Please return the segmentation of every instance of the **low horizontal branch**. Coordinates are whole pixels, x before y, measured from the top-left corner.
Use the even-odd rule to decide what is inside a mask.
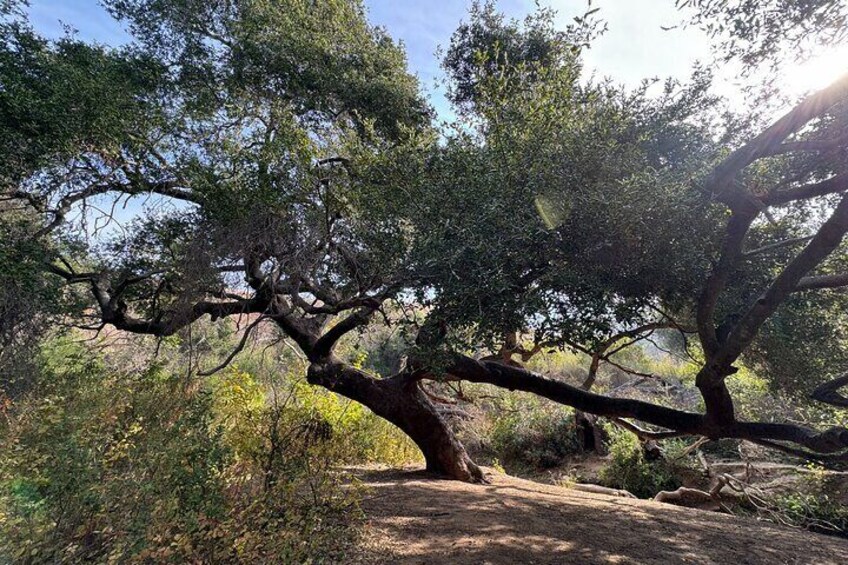
[[[681,435],[699,435],[715,439],[728,438],[752,440],[781,441],[796,444],[818,454],[832,454],[848,451],[848,429],[838,427],[820,431],[792,424],[751,422],[734,422],[718,424],[701,414],[679,410],[634,399],[615,398],[589,392],[564,382],[540,375],[519,367],[510,366],[491,361],[479,361],[466,356],[455,354],[451,365],[446,369],[444,378],[492,385],[510,390],[517,390],[535,394],[580,411],[611,418],[629,418],[663,428],[668,431],[653,432],[666,437]],[[419,367],[411,374],[416,378],[439,378]]]

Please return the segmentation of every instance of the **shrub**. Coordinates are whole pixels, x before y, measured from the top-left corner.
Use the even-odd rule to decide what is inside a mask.
[[[39,388],[14,404],[0,430],[0,447],[5,455],[0,464],[0,562],[299,562],[340,561],[355,533],[351,520],[356,514],[355,490],[341,488],[341,478],[331,469],[335,459],[328,443],[318,440],[303,412],[290,406],[278,409],[265,401],[265,392],[246,375],[235,371],[217,382],[206,383],[154,366],[140,373],[123,374],[107,371],[93,351],[64,341],[46,348],[40,361],[43,373]]]
[[[240,356],[238,366],[231,366],[212,377],[212,386],[216,387],[221,401],[227,400],[233,407],[253,406],[247,412],[231,418],[236,424],[242,420],[255,420],[260,417],[256,412],[266,406],[270,410],[279,410],[317,432],[324,431],[325,446],[333,462],[346,464],[379,463],[394,465],[421,461],[423,457],[419,449],[407,435],[386,420],[377,416],[366,407],[325,389],[307,384],[303,378],[306,368],[302,361],[290,355],[288,348],[282,347],[267,358],[248,354]],[[351,362],[358,366],[368,362],[368,354],[362,350],[353,350]],[[236,389],[229,390],[221,385],[227,382]]]
[[[346,463],[382,463],[390,465],[396,465],[422,460],[423,456],[418,448],[408,436],[389,422],[379,417],[362,405],[322,389],[316,388],[300,383],[296,391],[296,395],[303,409],[328,424],[332,432],[332,442],[337,459]]]
[[[829,495],[821,493],[802,493],[785,494],[777,497],[772,500],[774,516],[765,515],[766,519],[771,519],[778,522],[818,532],[848,537],[848,507],[833,499]]]
[[[573,412],[559,407],[546,405],[526,399],[504,399],[504,403],[513,405],[503,407],[503,411],[494,422],[489,432],[488,445],[493,455],[507,467],[516,467],[532,470],[546,469],[558,466],[569,455],[579,451],[575,428]]]
[[[411,439],[390,423],[378,417],[365,407],[328,391],[311,386],[291,376],[264,386],[252,375],[234,366],[223,371],[212,380],[220,422],[227,429],[237,455],[255,460],[264,456],[273,446],[253,445],[264,437],[275,437],[286,442],[289,452],[300,453],[319,448],[332,463],[370,463],[400,464],[421,459],[420,452]],[[257,437],[254,431],[257,427],[268,429],[263,436]]]
[[[646,459],[638,438],[632,433],[608,424],[606,428],[609,438],[609,459],[600,472],[599,477],[602,484],[609,487],[626,490],[640,498],[650,498],[662,490],[673,490],[681,486],[681,481],[675,471],[675,464],[665,459],[650,461]]]
[[[777,494],[759,500],[755,508],[758,515],[765,519],[787,525],[827,534],[848,537],[848,506],[844,505],[845,489],[845,478],[839,474],[831,474],[811,463],[808,467],[809,472],[797,486],[797,492]]]

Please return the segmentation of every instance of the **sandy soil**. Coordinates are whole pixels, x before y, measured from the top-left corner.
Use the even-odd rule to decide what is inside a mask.
[[[648,501],[620,498],[535,483],[489,471],[490,484],[476,485],[435,479],[422,472],[390,470],[360,470],[358,474],[366,488],[362,505],[367,517],[363,553],[355,561],[371,564],[589,564],[601,563],[704,564],[848,564],[848,541],[751,520]]]

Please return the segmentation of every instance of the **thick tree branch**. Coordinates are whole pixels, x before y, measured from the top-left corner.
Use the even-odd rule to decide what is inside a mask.
[[[795,201],[844,192],[848,189],[848,174],[841,174],[820,182],[809,184],[794,188],[780,191],[776,191],[768,195],[763,200],[763,204],[771,206],[780,205]]]
[[[669,429],[690,433],[696,433],[703,428],[704,420],[702,415],[673,409],[637,400],[608,397],[583,390],[562,381],[556,380],[534,373],[522,368],[514,367],[491,361],[478,361],[466,356],[454,355],[453,362],[445,371],[447,379],[457,379],[471,382],[491,384],[503,388],[533,393],[584,412],[609,417],[631,418]]]
[[[839,288],[848,286],[848,273],[840,273],[838,274],[824,275],[808,276],[801,279],[796,286],[795,291]]]
[[[53,264],[44,265],[48,271],[64,279],[71,284],[88,284],[99,309],[101,321],[114,326],[118,329],[139,334],[154,335],[160,337],[168,336],[196,321],[205,315],[209,315],[213,321],[225,317],[242,314],[264,312],[270,303],[259,297],[228,301],[200,301],[190,306],[161,312],[151,319],[138,318],[129,314],[127,304],[122,300],[121,295],[128,285],[154,275],[150,272],[142,276],[129,277],[121,280],[114,287],[108,279],[106,273],[76,273]]]
[[[830,217],[822,226],[818,232],[802,251],[791,261],[777,277],[772,284],[754,303],[731,331],[727,339],[716,353],[710,356],[709,363],[717,369],[715,378],[723,378],[728,374],[727,369],[751,343],[762,324],[798,286],[803,277],[829,255],[841,242],[848,229],[848,197],[843,197]]]
[[[101,303],[101,317],[104,322],[112,325],[121,330],[139,334],[153,335],[163,337],[171,335],[208,314],[213,321],[221,318],[252,313],[260,313],[265,311],[265,306],[261,301],[250,300],[223,302],[201,301],[184,310],[177,310],[163,314],[153,319],[144,319],[133,317],[126,312],[126,306],[119,302],[116,304],[112,302]]]
[[[705,353],[709,357],[719,349],[719,342],[716,334],[715,319],[715,311],[719,297],[726,286],[730,276],[741,258],[744,240],[757,212],[752,210],[747,212],[734,212],[729,219],[718,262],[708,277],[705,283],[697,304],[696,321],[699,338]]]
[[[736,371],[732,365],[749,345],[764,322],[797,286],[802,277],[834,250],[848,229],[848,202],[843,198],[835,212],[804,249],[780,274],[772,284],[732,328],[728,337],[720,342],[715,325],[715,313],[719,298],[743,255],[742,248],[748,230],[758,214],[769,206],[846,190],[848,177],[840,175],[824,181],[758,197],[737,181],[743,169],[755,161],[787,148],[781,146],[789,136],[799,131],[809,122],[848,97],[848,74],[830,86],[806,99],[751,141],[735,151],[715,168],[705,183],[706,189],[717,199],[728,205],[732,212],[727,227],[718,262],[708,277],[697,303],[696,318],[699,336],[707,361],[697,375],[696,383],[706,403],[706,415],[713,426],[727,426],[735,423],[734,406],[724,379]]]
[[[773,156],[795,152],[825,152],[830,151],[844,147],[848,144],[848,136],[841,136],[836,138],[826,139],[818,139],[794,141],[784,142],[763,156]]]
[[[588,413],[613,418],[629,418],[664,428],[669,432],[656,432],[665,435],[701,435],[712,439],[727,438],[791,442],[817,453],[832,454],[848,451],[848,428],[832,428],[823,432],[790,424],[747,422],[732,422],[726,425],[719,424],[704,415],[678,410],[633,399],[613,398],[589,392],[560,381],[530,372],[522,368],[514,367],[490,361],[478,361],[462,355],[453,355],[453,361],[445,372],[444,378],[489,384],[510,390],[518,390],[535,394]],[[438,378],[419,366],[416,373],[417,378]]]
[[[291,309],[285,307],[281,308],[278,306],[273,314],[267,316],[278,324],[281,330],[297,344],[300,349],[307,358],[311,360],[313,349],[317,340],[316,332],[312,331],[304,326],[301,320],[300,320],[291,313]]]
[[[97,273],[90,272],[80,273],[76,273],[68,267],[68,269],[64,269],[52,263],[45,263],[44,267],[47,271],[64,279],[68,284],[88,283],[95,279],[100,275]]]
[[[826,88],[808,97],[752,140],[732,153],[715,169],[705,183],[706,188],[723,201],[733,200],[733,193],[739,188],[734,181],[737,174],[754,161],[773,154],[789,136],[801,130],[803,126],[841,101],[848,97],[848,75],[845,75]]]
[[[311,360],[317,361],[327,357],[331,354],[334,346],[342,337],[351,331],[367,324],[374,312],[379,306],[379,302],[359,309],[349,315],[336,324],[316,341],[310,353],[307,353]]]
[[[848,398],[839,393],[838,390],[843,387],[848,386],[848,373],[820,385],[810,394],[811,398],[818,401],[835,406],[842,407],[848,407]]]

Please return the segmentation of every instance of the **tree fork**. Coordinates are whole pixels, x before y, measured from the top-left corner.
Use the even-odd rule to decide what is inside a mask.
[[[720,371],[708,364],[699,371],[696,380],[696,385],[700,392],[705,404],[707,420],[718,427],[730,425],[735,422],[735,410],[733,400],[723,378],[728,374],[732,374],[736,370]]]

